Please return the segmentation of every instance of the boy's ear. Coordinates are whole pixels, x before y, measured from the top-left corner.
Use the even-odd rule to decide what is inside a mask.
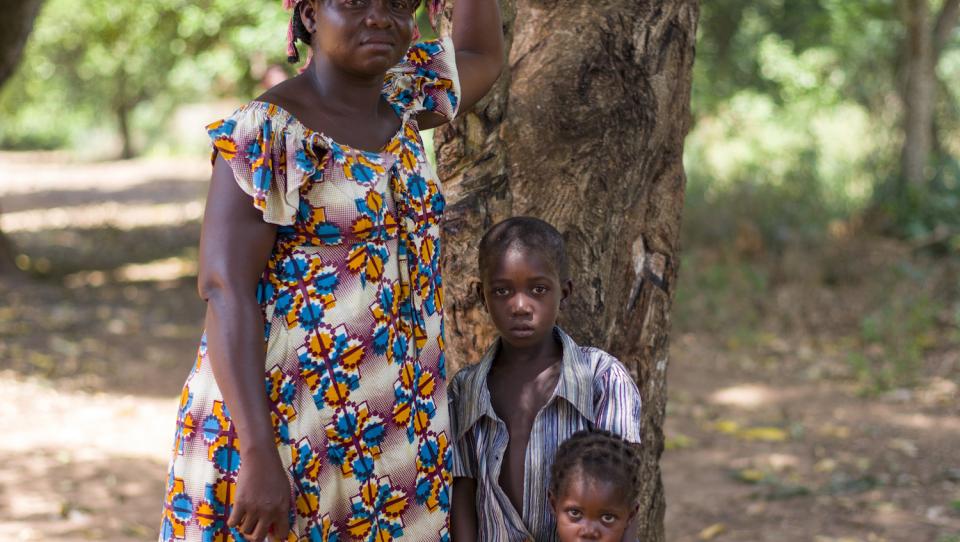
[[[473,285],[476,294],[478,299],[485,310],[487,310],[486,302],[485,297],[483,291],[483,286],[481,281],[475,281]]]

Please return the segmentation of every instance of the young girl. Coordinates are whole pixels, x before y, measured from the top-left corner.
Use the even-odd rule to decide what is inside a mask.
[[[635,448],[621,438],[609,432],[600,430],[578,431],[560,446],[551,469],[550,502],[557,519],[557,535],[560,542],[578,542],[584,540],[592,540],[604,542],[621,542],[630,522],[637,512],[639,488],[639,462]]]
[[[503,54],[501,25],[496,0],[458,0],[453,9],[452,38],[413,44],[417,0],[284,0],[293,10],[287,51],[292,62],[298,60],[297,40],[310,52],[311,60],[301,74],[277,85],[230,116],[207,127],[213,144],[214,167],[201,234],[199,289],[208,309],[198,357],[182,391],[160,534],[162,541],[280,541],[390,540],[448,541],[450,439],[446,404],[439,240],[444,201],[439,181],[427,159],[418,130],[445,123],[483,97],[500,73]]]

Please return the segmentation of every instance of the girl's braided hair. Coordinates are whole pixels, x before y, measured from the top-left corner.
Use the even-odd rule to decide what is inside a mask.
[[[637,501],[640,490],[640,460],[636,446],[608,431],[597,429],[578,431],[560,445],[551,468],[550,493],[556,497],[560,496],[566,487],[572,474],[578,471],[598,480],[615,484],[632,507]]]

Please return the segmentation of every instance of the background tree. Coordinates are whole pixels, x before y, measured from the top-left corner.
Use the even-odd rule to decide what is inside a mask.
[[[642,541],[663,541],[664,502],[658,463],[662,451],[669,316],[677,276],[679,230],[684,191],[683,141],[690,123],[689,105],[698,7],[696,0],[604,0],[589,3],[560,0],[548,3],[507,1],[502,4],[507,32],[507,66],[495,91],[473,111],[437,133],[438,160],[448,199],[445,227],[445,254],[446,284],[448,316],[446,331],[451,360],[476,360],[493,334],[470,285],[477,279],[475,244],[487,227],[511,215],[537,215],[556,225],[568,243],[575,285],[573,297],[561,320],[577,340],[606,349],[624,361],[638,381],[643,399],[643,460],[646,480],[639,517]]]
[[[42,0],[13,0],[7,4],[6,15],[0,22],[0,89],[14,71],[20,60],[26,40],[33,28],[33,24],[41,6]],[[8,273],[15,269],[13,262],[13,248],[6,236],[0,230],[0,273]]]
[[[76,138],[89,148],[91,127],[108,126],[120,137],[122,158],[130,158],[136,153],[135,135],[163,131],[165,121],[176,105],[213,99],[225,95],[251,93],[263,69],[270,63],[286,65],[283,46],[286,15],[278,1],[266,0],[239,3],[225,0],[155,0],[148,2],[116,2],[109,0],[49,0],[27,50],[27,61],[11,88],[0,99],[0,111],[9,112],[9,119],[0,130],[0,139],[14,146],[61,146]],[[27,131],[26,124],[41,125]]]
[[[929,0],[901,0],[902,15],[906,32],[903,49],[904,75],[902,98],[904,109],[903,129],[904,135],[901,163],[903,180],[912,185],[922,185],[928,181],[927,168],[934,150],[934,115],[936,106],[938,81],[936,68],[960,15],[960,0],[945,0],[936,15],[932,17]]]

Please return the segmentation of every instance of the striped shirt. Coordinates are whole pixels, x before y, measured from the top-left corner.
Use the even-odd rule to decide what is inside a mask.
[[[561,372],[555,392],[535,417],[525,456],[523,510],[517,511],[497,482],[509,438],[506,425],[496,414],[491,404],[487,376],[499,347],[499,339],[489,348],[479,363],[462,369],[451,381],[448,395],[452,432],[455,438],[452,468],[453,477],[475,478],[477,489],[478,540],[489,542],[556,542],[556,520],[548,500],[550,467],[559,445],[578,430],[592,428],[604,429],[620,435],[628,441],[640,444],[640,420],[641,398],[636,385],[623,365],[612,356],[597,348],[579,346],[558,327],[554,330],[561,340],[563,353]]]

